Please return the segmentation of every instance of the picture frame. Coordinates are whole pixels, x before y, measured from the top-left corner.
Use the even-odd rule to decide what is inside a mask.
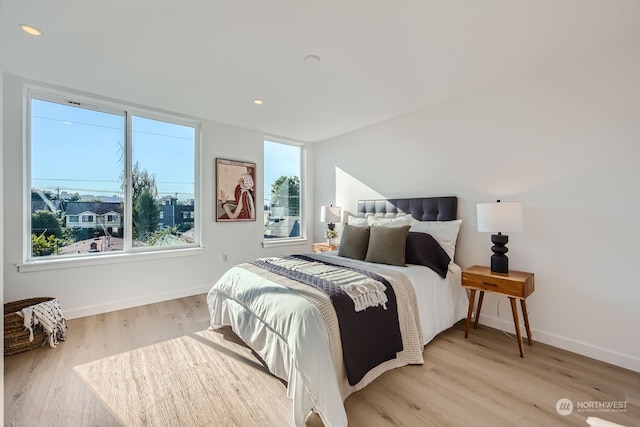
[[[256,221],[257,214],[256,201],[256,163],[220,158],[216,158],[216,210],[216,222]]]

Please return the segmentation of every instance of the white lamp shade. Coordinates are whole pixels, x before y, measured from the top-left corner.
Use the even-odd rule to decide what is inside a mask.
[[[330,223],[341,223],[341,207],[331,206],[321,206],[321,210],[320,219],[321,222]]]
[[[503,203],[500,202],[496,203],[483,203],[477,204],[477,223],[479,232],[510,232],[523,231],[523,217],[522,204],[518,202],[511,202]]]

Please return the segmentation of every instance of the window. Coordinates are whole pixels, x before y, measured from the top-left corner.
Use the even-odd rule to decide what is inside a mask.
[[[264,220],[265,224],[264,239],[272,239],[301,238],[303,226],[302,162],[303,152],[300,146],[269,141],[264,141],[264,207],[265,215]]]
[[[179,222],[170,227],[163,227],[161,206],[163,198],[170,197],[175,206],[190,205],[190,209],[199,202],[197,181],[199,172],[196,161],[199,144],[196,122],[102,103],[98,101],[73,99],[62,95],[28,90],[28,159],[29,181],[26,188],[31,188],[31,203],[27,220],[29,227],[29,259],[45,256],[74,257],[86,255],[97,256],[102,253],[153,251],[200,245],[193,236],[198,236],[199,221]]]

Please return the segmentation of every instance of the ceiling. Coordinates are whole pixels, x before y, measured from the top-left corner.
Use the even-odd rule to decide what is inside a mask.
[[[640,1],[634,0],[325,0],[312,2],[305,0],[112,0],[99,2],[94,0],[3,0],[2,5],[2,67],[8,73],[93,94],[261,131],[268,135],[304,142],[315,142],[339,135],[574,57],[640,35]],[[37,38],[24,33],[17,24],[30,24],[45,33]],[[317,55],[321,62],[305,62],[306,55]],[[252,101],[258,97],[265,102],[258,106]]]

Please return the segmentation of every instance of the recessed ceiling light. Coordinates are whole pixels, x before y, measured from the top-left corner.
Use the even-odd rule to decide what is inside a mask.
[[[254,102],[254,104],[258,105],[262,105],[263,104],[263,100],[261,99],[255,99]]]
[[[41,31],[34,27],[24,24],[20,24],[19,26],[22,30],[31,35],[38,36],[42,35],[43,34],[42,31]]]
[[[316,55],[308,55],[304,57],[304,59],[305,63],[312,64],[316,64],[320,62],[320,57]]]

